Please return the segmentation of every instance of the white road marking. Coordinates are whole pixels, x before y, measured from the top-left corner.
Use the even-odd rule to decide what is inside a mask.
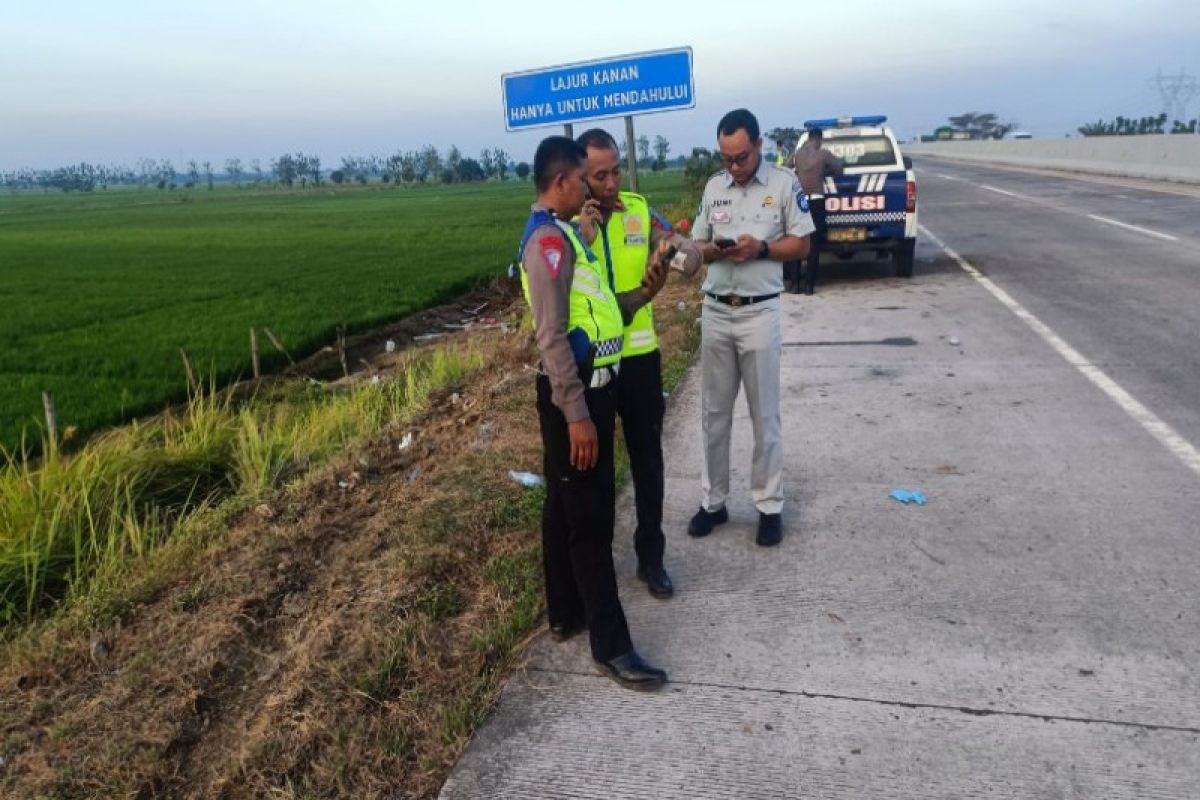
[[[922,224],[918,229],[941,248],[964,270],[1000,302],[1024,322],[1061,356],[1100,389],[1162,445],[1200,477],[1200,451],[1099,368],[1087,360],[1052,329],[1024,307],[1005,291],[963,258]]]
[[[958,177],[940,173],[935,173],[936,176],[940,178],[952,181],[960,181],[963,179]]]
[[[1032,198],[1013,192],[984,184],[978,184],[980,188],[1000,194],[1020,199],[1032,200]]]
[[[1097,215],[1093,214],[1086,214],[1089,218],[1125,229],[1137,232],[1142,234],[1169,241],[1178,241],[1177,237],[1115,220]]]

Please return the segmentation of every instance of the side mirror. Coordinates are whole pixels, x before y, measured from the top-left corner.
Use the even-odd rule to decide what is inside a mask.
[[[903,162],[906,169],[912,169],[913,163],[911,157],[907,156],[903,156]]]

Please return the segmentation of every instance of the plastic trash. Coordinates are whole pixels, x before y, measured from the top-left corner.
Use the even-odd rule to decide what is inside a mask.
[[[949,337],[948,343],[952,346],[959,346],[962,342],[956,337]]]
[[[533,473],[510,470],[509,473],[512,478],[526,488],[534,488],[544,486],[545,482],[543,477]]]
[[[405,483],[411,483],[416,479],[419,474],[420,470],[418,467],[414,467],[408,474],[405,478]]]
[[[906,504],[914,504],[922,506],[927,503],[927,499],[923,492],[900,489],[896,489],[891,492],[889,496],[893,499]]]
[[[399,451],[403,451],[409,448],[414,443],[414,434],[410,431],[405,434],[398,446]]]
[[[396,351],[397,347],[397,343],[393,340],[390,339],[385,342],[385,352],[392,353]]]

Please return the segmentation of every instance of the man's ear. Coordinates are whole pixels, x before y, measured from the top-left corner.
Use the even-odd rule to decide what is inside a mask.
[[[756,141],[755,148],[761,150],[763,143],[763,139],[761,134]]]

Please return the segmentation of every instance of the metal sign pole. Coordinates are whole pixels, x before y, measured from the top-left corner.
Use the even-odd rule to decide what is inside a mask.
[[[564,123],[564,135],[568,138],[574,138],[573,129],[573,123]]]
[[[636,143],[634,133],[633,115],[627,115],[624,117],[626,130],[628,165],[628,170],[630,178],[630,188],[632,192],[638,192],[637,163]]]

